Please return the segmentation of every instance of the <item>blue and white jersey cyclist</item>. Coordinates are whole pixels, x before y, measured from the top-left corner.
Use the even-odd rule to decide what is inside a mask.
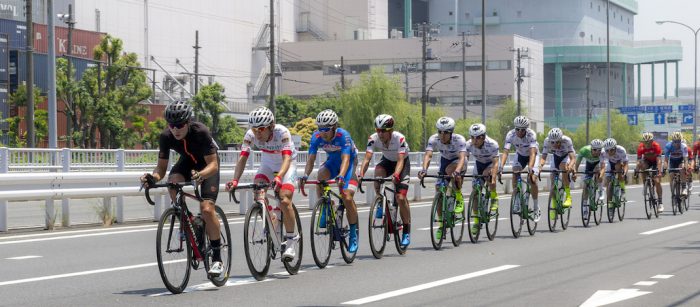
[[[686,184],[687,180],[687,173],[684,168],[689,165],[688,161],[689,157],[687,144],[684,141],[682,133],[680,131],[676,131],[671,134],[671,142],[666,143],[663,153],[665,159],[664,168],[664,174],[668,169],[683,168],[684,170],[680,172],[682,185],[681,193],[684,197],[688,193]]]
[[[409,177],[410,173],[409,147],[404,135],[394,130],[394,119],[391,115],[385,114],[381,114],[376,117],[374,122],[376,133],[369,136],[366,148],[366,153],[362,165],[358,170],[358,177],[364,177],[375,150],[382,151],[382,156],[381,161],[375,166],[374,175],[377,177],[385,177],[389,175],[393,177],[393,182],[396,186],[396,197],[400,211],[401,219],[403,222],[403,232],[401,245],[405,247],[410,244],[410,229],[411,219],[409,203],[406,197],[408,186],[404,181]],[[376,213],[375,218],[380,219],[383,217],[383,210],[380,206]],[[379,184],[375,183],[375,191],[379,196]]]
[[[254,183],[271,183],[271,187],[279,194],[281,208],[272,208],[275,212],[275,217],[280,209],[285,217],[283,221],[286,232],[285,237],[285,250],[282,256],[286,261],[291,261],[296,257],[295,244],[298,238],[294,232],[295,224],[295,215],[292,205],[292,199],[295,188],[296,178],[296,151],[289,130],[284,126],[276,123],[272,111],[265,107],[259,107],[249,113],[249,128],[244,137],[240,156],[236,165],[233,179],[227,183],[227,190],[235,188],[245,168],[247,160],[253,147],[262,151],[260,166],[254,178]],[[265,199],[265,191],[261,191],[255,198],[270,204]]]
[[[549,131],[547,138],[544,141],[543,148],[539,165],[540,170],[544,165],[549,154],[553,154],[551,168],[558,170],[564,173],[562,179],[566,195],[566,199],[562,205],[566,208],[570,207],[572,202],[570,191],[570,180],[568,173],[575,172],[575,163],[576,158],[572,140],[567,135],[566,137],[559,128],[554,128]],[[550,214],[556,213],[553,210]]]
[[[489,176],[485,184],[488,184],[491,192],[490,197],[491,207],[491,211],[498,211],[498,197],[496,189],[496,182],[499,165],[499,143],[486,135],[486,126],[480,123],[472,125],[469,129],[470,138],[467,142],[466,147],[467,153],[466,160],[468,160],[469,156],[473,155],[475,159],[475,165],[472,172],[473,175],[480,175]],[[473,214],[474,218],[471,231],[474,232],[478,228],[479,222],[477,211],[477,206],[473,206]]]
[[[455,208],[456,213],[463,213],[463,197],[461,193],[462,181],[462,175],[466,170],[467,162],[466,164],[467,141],[464,136],[454,133],[455,125],[454,119],[447,117],[442,117],[437,120],[436,125],[438,132],[430,137],[426,146],[422,165],[422,169],[418,174],[418,178],[423,178],[426,174],[434,151],[438,151],[440,155],[439,175],[451,175],[457,191],[455,197],[457,201]],[[436,185],[443,183],[439,180]],[[441,236],[441,232],[437,233]]]
[[[533,200],[535,216],[535,222],[539,221],[540,215],[540,211],[538,203],[538,186],[536,178],[539,171],[536,162],[537,157],[539,153],[539,146],[536,134],[533,130],[529,128],[530,122],[528,118],[524,116],[517,116],[514,120],[514,128],[508,132],[505,139],[501,156],[501,167],[498,172],[502,174],[502,169],[507,161],[508,155],[513,146],[517,156],[512,162],[512,167],[513,171],[518,171],[523,170],[526,166],[530,170],[527,179],[531,187],[531,195]],[[515,190],[516,180],[512,180],[513,189]]]
[[[604,151],[601,158],[602,161],[607,161],[606,166],[605,186],[608,187],[607,193],[608,203],[612,200],[612,190],[610,186],[610,176],[617,175],[623,198],[625,194],[625,178],[628,171],[628,159],[626,149],[618,144],[614,138],[608,138],[603,143],[603,147]]]
[[[350,229],[348,250],[351,254],[356,252],[358,247],[358,217],[354,197],[358,184],[355,169],[357,162],[357,150],[349,132],[338,126],[338,115],[332,110],[328,109],[319,113],[316,118],[316,123],[318,130],[313,133],[308,150],[309,156],[306,164],[304,176],[300,177],[300,185],[304,184],[313,170],[314,164],[318,150],[323,149],[327,154],[327,160],[323,162],[317,173],[317,179],[322,180],[335,179],[343,188],[343,204],[347,210],[347,216]],[[325,226],[325,216],[322,212],[321,224]],[[321,189],[319,187],[316,191],[320,198]]]

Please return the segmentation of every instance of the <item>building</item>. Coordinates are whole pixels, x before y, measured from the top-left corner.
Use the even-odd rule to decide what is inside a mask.
[[[390,28],[403,29],[408,25],[425,20],[440,26],[440,36],[452,36],[463,32],[480,34],[482,24],[486,27],[487,49],[490,35],[518,35],[541,41],[544,46],[544,95],[545,117],[549,124],[569,128],[575,128],[586,119],[586,76],[589,76],[590,86],[589,95],[594,114],[603,113],[607,102],[606,0],[561,1],[557,0],[518,0],[488,1],[484,13],[479,0],[438,1],[411,1],[416,5],[425,7],[425,12],[417,14],[418,10],[405,7],[402,0],[391,0],[389,6]],[[634,17],[637,13],[637,0],[610,0],[610,96],[612,107],[638,104],[642,65],[663,66],[666,76],[669,63],[677,65],[682,58],[681,47],[679,41],[634,41]],[[413,20],[407,21],[405,16],[411,16]],[[637,82],[637,92],[635,93],[635,77]]]

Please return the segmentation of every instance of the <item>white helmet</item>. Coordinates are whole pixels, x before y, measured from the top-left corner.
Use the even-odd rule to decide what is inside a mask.
[[[439,131],[448,131],[452,132],[453,131],[455,127],[455,120],[449,117],[442,117],[437,120],[436,127]]]
[[[475,137],[486,134],[486,126],[480,123],[476,123],[478,124],[474,124],[469,128],[469,132],[470,136]]]
[[[392,116],[387,114],[379,114],[375,119],[375,128],[380,129],[384,129],[393,128],[394,124],[394,120]]]
[[[671,140],[674,141],[681,141],[683,140],[683,136],[681,132],[680,131],[676,131],[671,134]]]
[[[599,139],[593,139],[590,143],[591,148],[594,149],[602,149],[604,144],[603,145],[603,141]]]
[[[250,112],[248,121],[250,126],[255,127],[263,127],[271,125],[275,121],[274,116],[271,110],[263,106],[257,108]]]
[[[617,144],[616,140],[613,138],[609,138],[604,141],[604,145],[603,146],[606,151],[609,150],[616,148]]]
[[[653,137],[653,133],[649,132],[646,132],[642,134],[642,139],[644,142],[648,142],[653,140],[654,136]]]
[[[551,141],[557,141],[561,140],[563,136],[563,132],[558,128],[554,128],[550,130],[548,134],[548,139]]]
[[[316,125],[319,127],[325,127],[332,126],[338,123],[338,117],[336,113],[332,110],[330,109],[326,109],[318,114],[316,118]]]
[[[514,126],[517,128],[529,128],[530,124],[529,120],[527,117],[523,116],[517,116],[514,120]]]

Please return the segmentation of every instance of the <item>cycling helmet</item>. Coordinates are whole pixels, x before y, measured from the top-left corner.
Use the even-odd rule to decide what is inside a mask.
[[[606,151],[609,150],[616,148],[617,144],[616,140],[613,138],[609,138],[605,140],[603,146]]]
[[[476,124],[474,124],[469,128],[469,132],[470,136],[475,137],[486,134],[486,126],[480,123]]]
[[[380,129],[386,129],[393,128],[394,124],[394,120],[392,116],[387,114],[379,114],[375,119],[375,128]]]
[[[549,141],[553,141],[553,142],[561,140],[563,136],[563,132],[558,128],[554,128],[549,131],[548,136]]]
[[[191,118],[193,111],[192,107],[184,100],[177,100],[167,105],[165,112],[165,117],[166,121],[170,124],[181,124],[187,122]]]
[[[319,127],[325,127],[332,126],[338,123],[338,116],[333,110],[327,109],[318,114],[316,118],[316,125]]]
[[[593,139],[590,143],[591,148],[594,149],[602,149],[604,145],[602,140],[598,139]]]
[[[517,128],[529,128],[530,124],[529,120],[527,117],[523,116],[517,116],[514,120],[514,126]]]
[[[455,120],[449,117],[442,117],[437,120],[436,127],[439,131],[448,131],[452,132],[453,131],[455,127]]]
[[[265,107],[260,106],[249,113],[249,117],[248,121],[250,126],[255,127],[262,127],[271,125],[275,121],[274,116],[271,110]]]
[[[654,137],[652,133],[650,132],[646,132],[642,134],[642,141],[647,142],[652,141]]]
[[[683,136],[681,132],[680,131],[676,131],[671,134],[671,140],[674,141],[681,141],[683,140]]]

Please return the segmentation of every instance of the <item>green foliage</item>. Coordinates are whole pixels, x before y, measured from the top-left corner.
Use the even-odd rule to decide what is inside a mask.
[[[155,121],[150,122],[147,124],[149,129],[143,136],[142,143],[146,149],[157,149],[158,145],[159,137],[161,133],[167,126],[167,122],[162,118],[160,118]]]
[[[223,115],[219,120],[218,125],[220,133],[218,135],[218,141],[217,141],[220,146],[224,146],[227,144],[238,143],[236,144],[241,144],[246,131],[238,126],[236,118],[232,116],[227,116]]]
[[[315,118],[307,117],[297,122],[294,126],[289,129],[291,134],[301,136],[301,141],[300,150],[307,150],[309,146],[310,140],[313,133],[317,128],[315,122]]]
[[[36,107],[44,100],[40,88],[35,86],[33,90],[34,105],[35,107],[34,122],[35,134],[36,140],[43,140],[48,134],[48,114],[46,110],[41,110]],[[18,116],[10,117],[4,120],[9,124],[8,138],[8,142],[7,146],[12,147],[22,147],[26,146],[26,129],[22,129],[25,127],[20,127],[20,122],[26,118]],[[24,108],[27,106],[27,88],[25,84],[20,84],[15,92],[9,96],[9,104]],[[19,130],[23,130],[22,134]]]
[[[626,148],[629,153],[633,151],[635,152],[641,138],[641,134],[644,129],[642,125],[632,126],[628,124],[627,117],[616,110],[612,110],[611,115],[611,127],[612,137],[615,138],[618,144]],[[590,140],[597,138],[603,140],[607,139],[607,119],[604,115],[591,120],[590,125]],[[565,134],[570,136],[574,143],[576,149],[580,148],[586,145],[585,138],[585,121],[577,128],[575,132],[565,132]]]
[[[317,114],[326,109],[335,109],[334,106],[337,101],[335,97],[318,96],[308,100],[301,100],[285,95],[275,97],[276,104],[275,117],[276,123],[281,124],[289,128],[299,121],[307,117],[315,118]]]
[[[244,133],[241,128],[237,126],[236,119],[229,116],[221,116],[226,110],[223,104],[225,98],[223,85],[216,83],[213,84],[204,86],[200,90],[193,98],[191,102],[194,108],[197,120],[201,122],[211,129],[212,135],[217,144],[222,145],[228,144],[236,142],[241,143]]]

